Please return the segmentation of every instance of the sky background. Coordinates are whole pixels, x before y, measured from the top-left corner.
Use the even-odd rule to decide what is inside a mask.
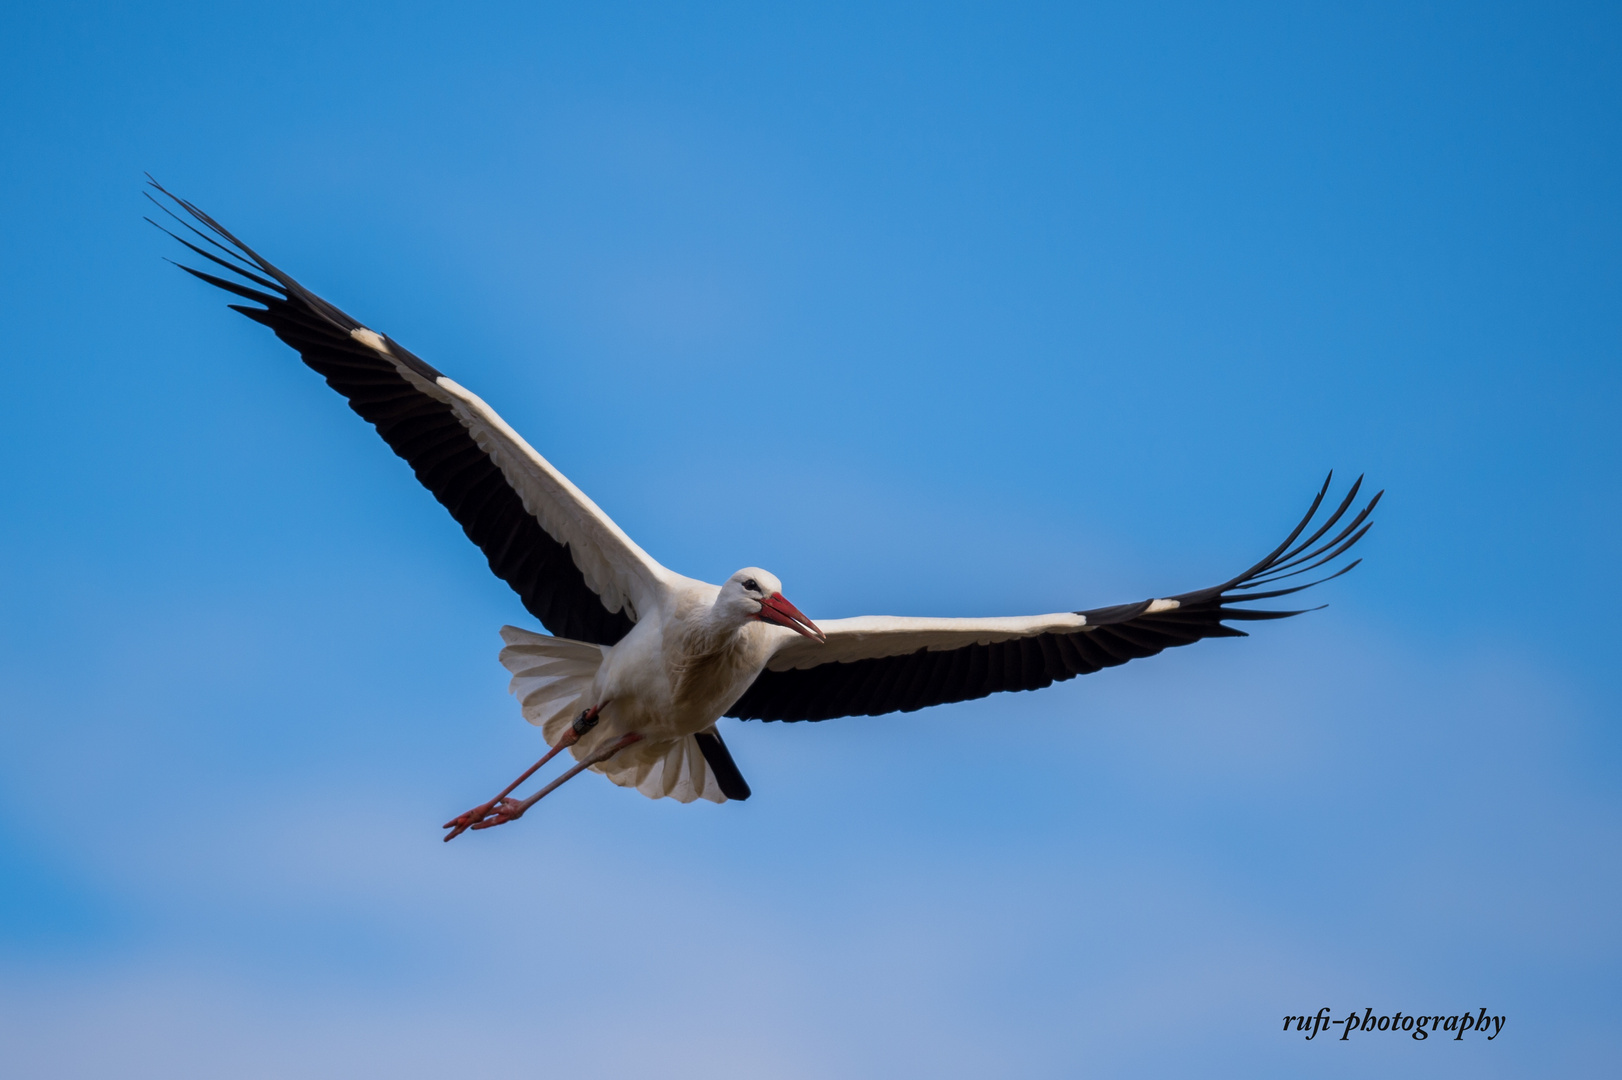
[[[271,5],[12,4],[0,11],[0,355],[7,393],[0,476],[0,1050],[8,1075],[66,1078],[570,1076],[574,1077],[1611,1076],[1622,1026],[1622,750],[1616,680],[1622,372],[1622,18],[1613,4],[843,5]],[[708,580],[765,565],[807,614],[1005,615],[1112,604],[1220,582],[1282,539],[1330,468],[1389,490],[1356,572],[1316,591],[1327,610],[1046,689],[900,716],[796,725],[723,722],[754,799],[684,807],[582,779],[519,825],[441,845],[439,826],[532,761],[540,742],[506,694],[497,628],[534,622],[408,470],[293,353],[163,261],[176,246],[141,221],[147,170],[316,290],[474,389],[667,566]],[[1507,1015],[1497,1041],[1282,1035],[1281,1017],[1318,1010]]]

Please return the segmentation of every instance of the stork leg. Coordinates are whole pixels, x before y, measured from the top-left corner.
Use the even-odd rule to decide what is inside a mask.
[[[572,745],[596,726],[601,711],[606,703],[587,708],[565,731],[558,743],[550,748],[546,754],[492,799],[446,823],[443,828],[453,830],[441,839],[448,842],[476,823],[490,816],[498,804],[502,803],[518,787],[562,750]]]
[[[607,760],[625,748],[641,740],[643,736],[630,732],[614,742],[594,752],[529,798],[521,801],[503,797],[488,817],[470,824],[472,829],[479,830],[497,826],[519,818],[533,805],[572,778],[591,766]]]

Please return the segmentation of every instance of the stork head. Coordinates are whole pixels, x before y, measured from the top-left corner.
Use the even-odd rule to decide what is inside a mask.
[[[746,567],[733,574],[723,587],[717,605],[742,617],[780,625],[820,642],[826,640],[822,631],[782,595],[780,579],[770,573],[757,567]]]

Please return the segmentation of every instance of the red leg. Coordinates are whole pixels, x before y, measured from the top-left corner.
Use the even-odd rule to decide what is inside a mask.
[[[448,842],[476,823],[490,816],[499,803],[512,802],[506,797],[561,751],[577,742],[579,738],[596,726],[603,705],[594,705],[583,712],[564,733],[558,744],[552,746],[546,754],[495,797],[446,823],[443,828],[453,830],[441,839]]]
[[[607,760],[625,748],[641,740],[642,736],[630,732],[615,742],[593,753],[539,791],[522,802],[508,798],[501,801],[492,814],[471,824],[471,828],[478,830],[497,826],[519,818],[533,805],[572,778],[591,766]]]

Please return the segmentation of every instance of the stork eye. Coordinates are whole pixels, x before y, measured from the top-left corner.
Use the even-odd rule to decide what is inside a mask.
[[[755,579],[751,578],[743,581],[743,588],[748,591],[757,592],[761,591],[759,586]]]

